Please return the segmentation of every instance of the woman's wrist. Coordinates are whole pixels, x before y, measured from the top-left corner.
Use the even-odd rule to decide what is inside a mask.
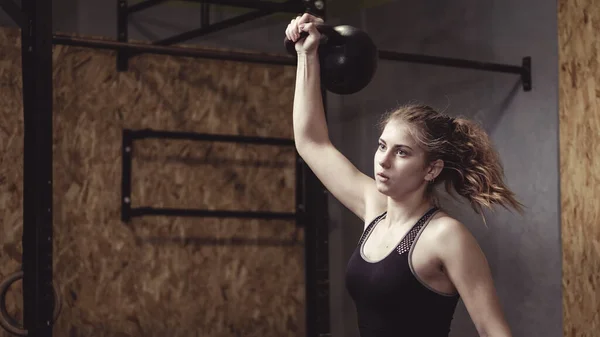
[[[304,60],[318,60],[318,54],[316,50],[314,51],[307,51],[309,52],[303,51],[298,51],[297,54],[298,59],[302,58]]]

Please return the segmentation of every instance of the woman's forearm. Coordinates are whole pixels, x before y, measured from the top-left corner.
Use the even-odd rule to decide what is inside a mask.
[[[325,116],[321,90],[320,67],[318,56],[316,52],[307,54],[303,53],[298,53],[298,58],[296,80],[295,93],[293,107],[293,127],[296,146],[299,152],[306,145],[317,143],[329,142],[329,136]]]

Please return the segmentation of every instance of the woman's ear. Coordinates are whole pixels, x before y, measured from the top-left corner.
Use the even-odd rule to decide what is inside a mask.
[[[444,164],[443,160],[439,159],[434,161],[429,165],[427,174],[425,177],[426,180],[431,181],[429,182],[434,181],[444,168]]]

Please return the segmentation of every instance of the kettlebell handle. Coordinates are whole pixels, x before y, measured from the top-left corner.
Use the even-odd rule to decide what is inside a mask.
[[[328,91],[338,94],[351,94],[359,91],[370,82],[377,68],[378,58],[377,48],[367,33],[355,27],[347,25],[333,26],[320,23],[315,26],[321,35],[318,47],[318,55],[321,66],[321,77],[323,85]],[[284,44],[286,49],[289,54],[296,56],[295,43],[285,37]],[[309,34],[301,31],[300,38],[305,38]]]
[[[325,24],[316,24],[315,26],[321,35],[319,43],[320,46],[327,45],[334,45],[341,44],[343,39],[342,35],[334,29],[335,27]],[[284,44],[285,48],[290,55],[296,55],[295,42],[291,41],[286,36],[284,39]],[[299,40],[307,37],[310,33],[302,31]]]

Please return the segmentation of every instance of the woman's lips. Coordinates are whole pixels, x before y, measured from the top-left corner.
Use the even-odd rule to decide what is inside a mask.
[[[377,175],[381,180],[385,181],[389,180],[389,177],[382,173],[377,173]]]

